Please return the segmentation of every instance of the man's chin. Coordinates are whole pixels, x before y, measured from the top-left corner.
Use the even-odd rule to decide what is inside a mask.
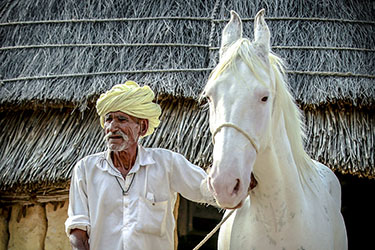
[[[120,145],[116,144],[112,144],[108,143],[108,145],[107,145],[109,150],[113,152],[118,152],[126,150],[127,146],[126,144],[122,144]]]

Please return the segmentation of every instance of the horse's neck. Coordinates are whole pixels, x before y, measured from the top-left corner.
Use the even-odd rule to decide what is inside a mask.
[[[272,128],[272,137],[271,141],[265,149],[258,155],[254,168],[254,173],[258,183],[258,188],[253,190],[255,196],[259,198],[260,196],[267,197],[272,197],[272,202],[285,205],[290,204],[293,206],[298,206],[298,202],[304,194],[297,167],[293,157],[293,155],[285,127],[284,122],[275,122]],[[283,116],[281,115],[280,120],[283,121]],[[303,204],[301,200],[301,207]]]

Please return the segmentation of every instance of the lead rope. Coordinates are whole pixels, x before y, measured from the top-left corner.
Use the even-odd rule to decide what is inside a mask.
[[[237,209],[234,209],[228,213],[220,222],[218,225],[216,225],[214,229],[208,234],[206,236],[193,250],[197,250],[211,238],[216,232],[225,222],[234,212]],[[255,178],[253,174],[251,174],[251,181],[250,188],[248,192],[248,196],[250,194],[251,190],[255,188],[257,184],[257,180]]]
[[[197,250],[211,238],[216,232],[225,222],[234,212],[237,209],[234,209],[228,213],[220,222],[218,225],[216,225],[214,229],[208,234],[206,236],[193,250]],[[257,184],[257,182],[252,173],[251,175],[251,179],[250,190],[248,191],[248,195],[250,194],[251,190],[255,188]]]
[[[218,225],[216,225],[214,229],[208,234],[206,236],[193,250],[197,250],[211,238],[221,226],[234,212],[236,210],[234,209],[228,213],[220,222]]]
[[[217,127],[212,136],[213,144],[215,144],[215,140],[214,139],[216,134],[224,127],[230,127],[235,129],[247,138],[251,144],[254,148],[257,154],[258,154],[259,150],[259,148],[257,144],[253,138],[242,129],[234,124],[227,122],[229,123],[224,123]],[[206,236],[193,250],[197,250],[210,239],[228,218],[234,213],[235,209],[234,209],[228,213],[212,231],[208,234]],[[255,180],[255,184],[256,186],[256,181],[252,174],[251,178]],[[250,186],[249,194],[251,189],[255,187],[255,186],[251,187]]]

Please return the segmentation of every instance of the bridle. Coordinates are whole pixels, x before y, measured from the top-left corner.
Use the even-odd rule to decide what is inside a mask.
[[[239,132],[248,139],[248,140],[254,148],[257,154],[258,154],[259,150],[259,146],[258,146],[253,138],[245,131],[236,125],[232,123],[228,122],[222,124],[216,128],[212,135],[212,140],[214,145],[215,143],[215,137],[216,135],[222,128],[227,127],[233,128]]]

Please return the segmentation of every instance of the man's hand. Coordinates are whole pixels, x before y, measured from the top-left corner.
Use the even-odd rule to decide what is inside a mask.
[[[89,250],[89,245],[88,240],[89,238],[86,231],[79,229],[74,229],[72,230],[71,230],[69,238],[71,244],[72,250]]]
[[[201,181],[200,188],[201,193],[203,196],[204,201],[209,205],[213,206],[220,209],[220,207],[217,203],[215,198],[213,194],[209,189],[208,186],[208,177]]]

